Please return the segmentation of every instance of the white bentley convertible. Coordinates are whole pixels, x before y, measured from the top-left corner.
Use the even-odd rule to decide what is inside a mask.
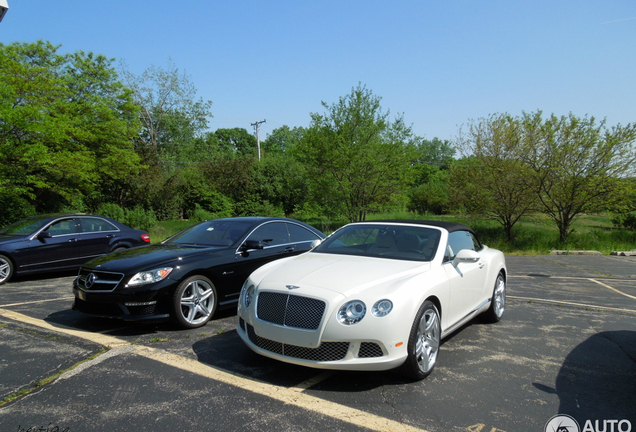
[[[491,322],[500,321],[505,307],[507,270],[503,253],[481,244],[472,230],[464,225],[449,222],[392,220],[353,223],[340,228],[310,252],[270,263],[253,272],[242,288],[238,309],[238,334],[252,350],[262,355],[286,362],[317,368],[348,370],[385,370],[400,367],[405,374],[414,379],[422,379],[430,373],[435,365],[441,340],[481,313]]]

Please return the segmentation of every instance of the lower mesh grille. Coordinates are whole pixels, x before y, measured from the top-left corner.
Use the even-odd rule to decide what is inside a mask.
[[[247,324],[247,333],[250,341],[260,348],[274,353],[300,359],[316,361],[336,361],[341,360],[346,356],[349,346],[349,342],[324,342],[317,348],[309,348],[286,344],[281,343],[257,336],[252,326]]]
[[[116,304],[112,303],[98,303],[86,302],[76,297],[73,307],[76,310],[88,314],[110,316],[117,316],[124,315],[124,313],[120,307]]]
[[[377,343],[369,342],[362,342],[358,354],[358,358],[369,358],[382,357],[383,353],[381,347]]]
[[[155,312],[156,303],[151,305],[141,306],[128,306],[128,310],[129,310],[131,315],[139,316],[146,315],[153,315]]]

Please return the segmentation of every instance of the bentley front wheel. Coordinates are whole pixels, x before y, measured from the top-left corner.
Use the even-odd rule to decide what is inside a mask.
[[[415,318],[410,334],[407,349],[409,354],[402,367],[402,372],[408,377],[417,380],[423,379],[431,373],[436,363],[440,345],[441,337],[441,329],[440,316],[438,310],[432,302],[426,301],[420,308]]]

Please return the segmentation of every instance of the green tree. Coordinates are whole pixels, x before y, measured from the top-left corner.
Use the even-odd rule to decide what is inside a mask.
[[[48,42],[39,41],[34,43],[14,43],[7,45],[0,44],[0,137],[0,194],[25,197],[35,203],[40,211],[59,209],[65,203],[77,203],[97,191],[99,185],[117,183],[138,170],[139,159],[132,147],[132,138],[139,130],[130,94],[118,80],[116,72],[111,65],[112,61],[101,55],[79,51],[71,54],[58,54],[59,46],[54,46]]]
[[[331,215],[347,217],[351,221],[364,220],[369,212],[380,210],[389,204],[396,194],[403,194],[411,174],[410,165],[414,158],[413,146],[409,144],[412,137],[411,129],[404,124],[403,117],[399,116],[393,122],[389,118],[389,112],[383,112],[380,103],[380,99],[360,83],[349,95],[339,98],[338,102],[331,105],[322,102],[323,107],[328,111],[324,114],[312,113],[310,127],[306,129],[303,138],[293,153],[307,168],[312,195]]]
[[[620,125],[607,127],[605,121],[597,122],[594,117],[577,117],[572,114],[558,117],[553,114],[544,120],[541,111],[534,113],[524,113],[522,118],[524,133],[524,144],[523,161],[533,170],[539,192],[538,197],[543,211],[555,221],[559,232],[561,242],[566,243],[573,223],[581,214],[605,209],[621,195],[618,186],[618,180],[626,176],[633,175],[636,169],[636,151],[634,144],[636,137],[636,124]]]
[[[273,130],[262,143],[262,149],[265,156],[269,154],[286,154],[288,150],[298,145],[302,139],[305,129],[302,127],[297,127],[291,128],[285,125]]]
[[[257,152],[257,140],[255,136],[243,128],[223,128],[215,130],[214,134],[217,139],[218,145],[221,151],[228,155],[235,156],[256,156]]]
[[[304,166],[293,158],[289,156],[281,154],[270,154],[255,165],[255,182],[257,191],[260,198],[263,202],[269,202],[275,209],[280,209],[285,216],[291,216],[306,201],[308,192],[306,173]]]
[[[456,151],[450,141],[446,140],[441,140],[436,137],[431,140],[427,140],[421,137],[417,137],[413,140],[416,150],[417,159],[414,161],[419,164],[423,164],[440,167],[441,168],[447,168],[453,160]]]
[[[630,177],[617,180],[617,200],[609,205],[608,208],[612,214],[612,221],[615,227],[636,231],[636,178]]]
[[[129,71],[124,63],[121,64],[121,73],[125,83],[132,91],[135,104],[139,107],[138,115],[142,126],[141,131],[138,137],[142,143],[157,152],[163,152],[165,156],[182,156],[187,153],[182,149],[192,143],[195,138],[202,135],[207,128],[212,102],[196,98],[197,91],[186,72],[181,72],[170,59],[166,69],[152,65],[138,76]]]
[[[523,124],[519,119],[506,114],[495,114],[468,125],[467,131],[461,131],[457,144],[464,156],[469,158],[466,162],[453,164],[451,176],[452,187],[454,191],[454,200],[462,203],[467,211],[474,214],[483,214],[499,222],[504,229],[509,240],[512,240],[512,228],[520,219],[534,209],[537,198],[537,187],[530,169],[522,160],[526,151]]]
[[[180,71],[170,59],[166,68],[157,67],[153,65],[137,76],[128,70],[125,64],[120,65],[125,84],[132,90],[134,101],[138,107],[137,113],[141,128],[136,140],[136,149],[146,167],[137,176],[133,177],[119,193],[126,200],[122,204],[129,206],[139,203],[153,209],[160,219],[173,218],[181,218],[192,211],[196,204],[190,201],[196,194],[191,191],[200,189],[200,182],[197,176],[189,173],[205,160],[216,156],[216,145],[207,139],[206,133],[212,102],[197,98],[197,91],[189,76],[184,72]]]
[[[409,190],[408,195],[409,201],[407,205],[407,209],[422,214],[430,213],[439,215],[447,212],[450,206],[449,197],[449,187],[450,175],[448,170],[442,169],[435,165],[419,164],[413,168],[417,170],[417,177],[416,184]]]

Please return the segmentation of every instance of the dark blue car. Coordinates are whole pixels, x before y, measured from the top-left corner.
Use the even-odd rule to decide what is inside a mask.
[[[95,215],[75,214],[46,214],[27,218],[0,229],[0,285],[6,282],[15,274],[22,274],[73,269],[92,259],[111,252],[149,244],[150,240],[147,232],[133,229],[110,218]]]

